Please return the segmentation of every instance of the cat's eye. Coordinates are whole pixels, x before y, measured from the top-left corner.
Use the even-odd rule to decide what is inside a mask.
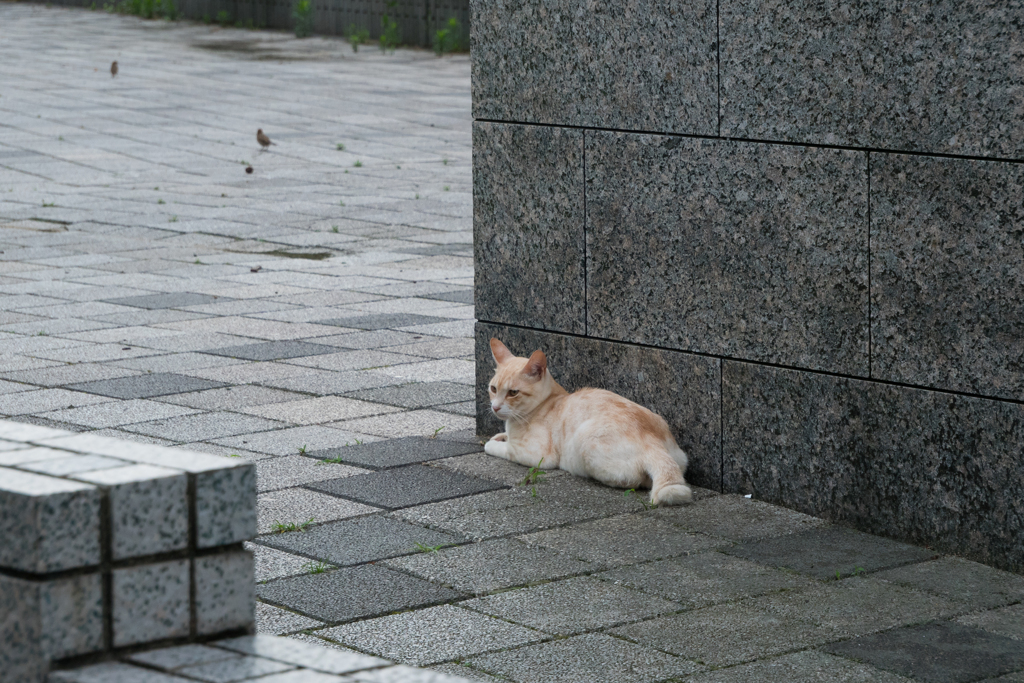
[[[496,393],[496,388],[494,385],[490,385],[489,389],[491,393]]]
[[[519,391],[520,390],[509,390],[508,392],[508,396],[511,397],[518,395]]]

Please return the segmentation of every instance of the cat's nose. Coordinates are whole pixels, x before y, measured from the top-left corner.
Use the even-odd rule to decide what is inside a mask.
[[[499,411],[499,406],[494,404],[492,404],[492,410],[494,413],[498,413]]]

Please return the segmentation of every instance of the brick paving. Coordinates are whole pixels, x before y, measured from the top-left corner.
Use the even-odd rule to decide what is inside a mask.
[[[354,52],[342,41],[118,17],[99,12],[0,2],[0,418],[232,456],[255,462],[258,470],[257,608],[258,631],[482,681],[1024,681],[1024,577],[847,529],[753,500],[700,490],[692,507],[648,510],[640,498],[553,471],[534,485],[521,486],[524,468],[483,455],[474,432],[470,72],[468,56],[439,58],[420,50]],[[163,680],[227,680],[221,662],[241,658],[275,681],[288,658],[220,649],[164,667]],[[261,152],[254,137],[260,127],[278,144]],[[429,672],[393,669],[407,681],[429,680]],[[323,680],[378,680],[325,673]],[[94,681],[117,680],[97,669]]]

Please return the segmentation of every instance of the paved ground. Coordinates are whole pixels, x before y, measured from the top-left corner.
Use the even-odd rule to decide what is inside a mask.
[[[1024,680],[1024,577],[840,528],[756,501],[699,490],[699,502],[687,508],[648,510],[641,499],[555,472],[524,486],[525,469],[483,455],[473,432],[472,287],[469,65],[466,56],[439,59],[424,51],[351,51],[343,42],[112,17],[102,13],[0,2],[0,417],[244,457],[259,467],[258,629],[486,681],[927,681]],[[256,148],[258,126],[279,144],[265,153]],[[113,58],[121,64],[116,80],[107,71]]]

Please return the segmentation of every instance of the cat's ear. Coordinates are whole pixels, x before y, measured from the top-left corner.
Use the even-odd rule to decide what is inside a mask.
[[[501,365],[508,360],[514,357],[504,344],[496,338],[492,338],[490,341],[490,346],[492,353],[492,355],[497,365]]]
[[[537,350],[529,358],[523,372],[528,376],[535,379],[539,379],[543,377],[547,367],[547,362],[545,354],[541,350]]]

